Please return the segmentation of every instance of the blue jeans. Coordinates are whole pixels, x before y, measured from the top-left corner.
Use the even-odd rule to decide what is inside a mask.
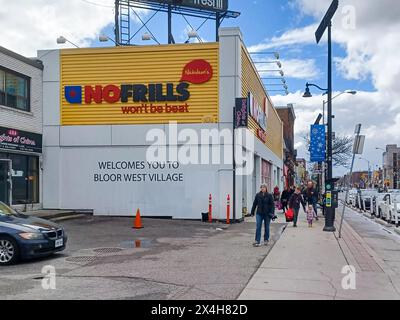
[[[269,241],[270,235],[270,227],[271,219],[269,215],[264,215],[256,214],[256,239],[255,239],[257,243],[261,243],[261,239],[262,227],[264,221],[265,230],[264,241]]]
[[[314,215],[317,219],[318,216],[317,203],[313,203],[312,205],[314,210]]]

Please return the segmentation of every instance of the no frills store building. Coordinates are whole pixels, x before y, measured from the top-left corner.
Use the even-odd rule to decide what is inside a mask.
[[[249,175],[236,175],[236,218],[241,218],[243,213],[251,208],[252,201],[261,183],[267,183],[271,189],[277,185],[282,186],[283,148],[283,126],[268,96],[237,28],[222,28],[219,43],[100,48],[39,51],[38,56],[45,66],[43,76],[43,149],[43,204],[44,208],[91,210],[97,215],[132,216],[139,207],[143,216],[159,216],[180,219],[199,219],[208,209],[209,194],[213,196],[213,217],[219,219],[226,218],[226,202],[228,193],[232,198],[233,188],[233,165],[224,161],[220,164],[204,164],[182,163],[180,158],[167,158],[167,162],[148,160],[149,147],[155,144],[164,145],[162,139],[149,140],[149,136],[165,133],[167,148],[162,150],[178,150],[178,155],[184,142],[173,138],[189,129],[201,136],[201,129],[233,129],[233,109],[237,98],[248,97],[248,125],[246,129],[255,137],[254,150],[247,150],[238,140],[236,145],[253,158],[255,162],[254,170]],[[170,122],[177,122],[176,133],[171,129]],[[207,148],[210,155],[218,146]],[[226,145],[221,145],[222,161]]]

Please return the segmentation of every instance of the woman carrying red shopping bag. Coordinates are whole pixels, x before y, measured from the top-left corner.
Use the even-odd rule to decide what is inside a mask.
[[[292,210],[294,227],[296,228],[297,226],[298,217],[300,209],[300,205],[302,205],[304,210],[305,211],[306,211],[305,206],[305,202],[301,193],[301,191],[300,187],[297,187],[294,194],[290,197],[289,204],[289,209],[287,213],[287,217],[290,210],[291,212]]]

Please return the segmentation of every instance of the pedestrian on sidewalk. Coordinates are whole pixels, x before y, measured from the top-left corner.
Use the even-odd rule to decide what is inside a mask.
[[[287,213],[286,212],[288,208],[289,198],[290,200],[291,194],[290,190],[287,186],[282,193],[281,197],[281,201],[283,212],[283,213]]]
[[[304,200],[307,204],[311,204],[314,210],[314,215],[317,221],[319,220],[318,215],[317,207],[318,199],[318,193],[314,187],[314,183],[311,181],[309,181],[303,195],[304,196]]]
[[[277,185],[274,189],[273,195],[274,197],[274,201],[279,201],[280,197],[280,190],[278,186]]]
[[[306,212],[308,224],[311,229],[313,227],[314,213],[314,209],[312,205],[313,204],[308,204],[307,207],[307,212]]]
[[[262,225],[264,224],[265,229],[264,242],[265,245],[268,245],[270,237],[270,225],[271,221],[275,216],[275,207],[273,195],[269,193],[266,185],[261,185],[261,191],[256,195],[251,212],[252,217],[256,214],[256,234],[255,243],[252,245],[256,247],[261,247],[261,241]]]
[[[289,204],[289,208],[293,210],[294,210],[294,223],[293,227],[296,228],[297,226],[298,218],[301,204],[303,206],[303,210],[306,211],[305,206],[305,202],[301,193],[301,188],[299,187],[297,187],[294,194],[290,197]]]

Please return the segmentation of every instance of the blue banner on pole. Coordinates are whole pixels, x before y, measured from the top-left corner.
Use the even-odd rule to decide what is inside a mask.
[[[310,142],[310,162],[324,162],[326,159],[326,133],[325,126],[323,125],[312,125],[311,127]]]

